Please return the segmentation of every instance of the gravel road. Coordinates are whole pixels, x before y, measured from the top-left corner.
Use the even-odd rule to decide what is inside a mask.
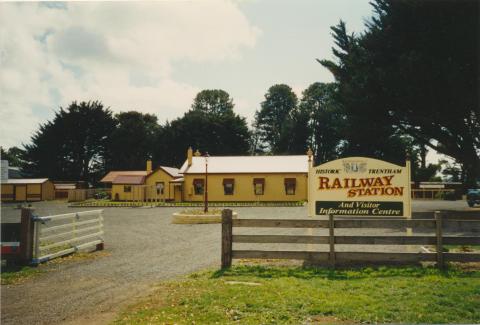
[[[220,225],[174,225],[170,223],[172,213],[179,209],[169,208],[105,208],[104,212],[105,248],[105,256],[95,259],[55,265],[53,271],[44,273],[32,280],[22,284],[7,286],[2,286],[1,324],[51,324],[74,320],[78,323],[90,323],[99,318],[101,319],[116,311],[118,306],[134,297],[148,292],[154,283],[203,268],[218,264],[220,253],[219,239],[220,233]],[[36,214],[41,215],[58,214],[92,209],[69,208],[64,204],[43,202],[34,204]],[[13,218],[20,211],[5,206],[2,210],[2,218]]]
[[[1,324],[102,324],[111,321],[119,309],[140,296],[148,294],[155,284],[163,280],[178,277],[206,267],[217,267],[220,262],[220,225],[174,225],[170,223],[172,214],[180,208],[104,208],[105,250],[101,257],[55,264],[45,266],[49,271],[20,284],[1,287]],[[290,208],[235,208],[240,217],[259,218],[304,218],[306,214],[306,207],[292,207]],[[34,203],[35,213],[39,215],[48,215],[89,210],[93,208],[68,208],[65,203],[51,202]],[[414,211],[422,211],[440,209],[464,209],[466,205],[461,201],[453,202],[415,201]],[[2,220],[14,220],[19,218],[20,211],[11,205],[2,205]],[[275,249],[286,249],[277,245]]]

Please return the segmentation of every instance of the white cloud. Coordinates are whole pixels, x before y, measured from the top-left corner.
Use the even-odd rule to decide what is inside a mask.
[[[254,47],[259,34],[258,28],[253,27],[234,3],[222,1],[204,1],[200,2],[128,2],[114,3],[70,2],[63,8],[52,8],[44,4],[34,3],[0,3],[0,144],[8,147],[29,141],[29,137],[39,124],[52,117],[54,109],[67,105],[74,100],[100,100],[115,111],[135,109],[143,112],[156,113],[161,121],[179,116],[190,107],[193,97],[199,89],[187,83],[174,81],[172,74],[176,62],[184,61],[198,63],[240,59],[244,50]]]

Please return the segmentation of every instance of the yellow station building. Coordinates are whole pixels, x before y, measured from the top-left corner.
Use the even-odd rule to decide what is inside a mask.
[[[189,202],[203,201],[206,188],[208,185],[208,200],[214,202],[248,202],[271,201],[307,201],[308,188],[308,155],[270,156],[213,156],[206,158],[201,156],[198,152],[194,155],[191,147],[187,152],[187,159],[179,171],[183,174],[183,200]],[[206,178],[206,168],[208,168],[208,184]]]
[[[187,202],[202,202],[205,198],[205,192],[208,188],[208,201],[215,202],[257,202],[290,201],[306,201],[308,196],[308,155],[270,156],[211,156],[205,159],[198,151],[194,154],[190,147],[187,152],[187,158],[180,169],[165,166],[161,166],[153,170],[151,160],[147,161],[146,171],[111,171],[100,181],[111,186],[111,196],[114,201],[164,201]],[[206,168],[208,168],[208,175],[206,178]]]

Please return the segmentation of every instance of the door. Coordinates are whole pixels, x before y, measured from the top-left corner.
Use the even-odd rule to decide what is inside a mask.
[[[15,201],[26,201],[26,185],[16,185],[15,188]]]
[[[182,186],[180,185],[181,186],[176,185],[175,187],[174,185],[174,201],[177,202],[181,202],[182,200]]]

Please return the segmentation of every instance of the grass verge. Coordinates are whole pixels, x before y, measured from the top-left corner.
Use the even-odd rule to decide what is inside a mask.
[[[74,262],[79,262],[87,260],[91,260],[111,255],[107,252],[103,251],[96,251],[92,252],[80,252],[57,258],[37,266],[30,266],[10,265],[2,266],[1,273],[1,285],[12,285],[19,284],[32,279],[37,276],[50,270],[57,265]]]
[[[154,202],[156,201],[149,202],[127,201],[119,201],[101,200],[89,199],[89,200],[78,202],[73,202],[69,203],[69,207],[145,207],[149,206],[156,207],[202,207],[204,203],[202,202]],[[217,207],[221,208],[226,207],[293,207],[304,206],[306,202],[300,201],[277,201],[265,202],[209,202],[209,207]]]
[[[164,283],[147,299],[126,309],[115,322],[115,324],[219,324],[231,323],[252,324],[288,324],[311,323],[316,324],[373,323],[480,323],[480,273],[478,269],[468,271],[452,267],[444,271],[426,267],[386,267],[343,270],[332,270],[321,268],[246,266],[236,266],[224,271],[196,273],[183,280]]]
[[[44,270],[37,267],[23,266],[13,266],[3,267],[2,265],[1,278],[1,285],[6,285],[19,284],[44,272]]]

